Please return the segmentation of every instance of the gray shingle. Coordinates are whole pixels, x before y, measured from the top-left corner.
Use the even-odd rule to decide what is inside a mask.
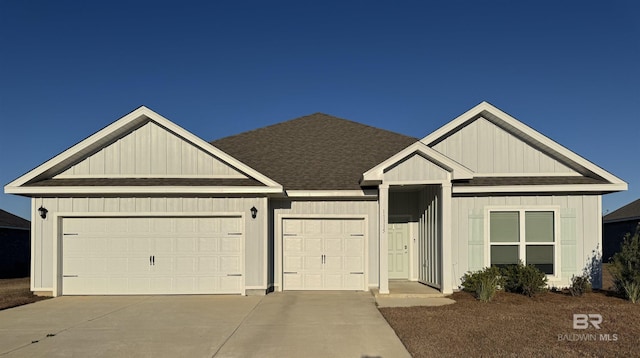
[[[415,138],[320,113],[317,113],[270,126],[213,141],[213,145],[281,184],[288,190],[343,190],[360,189],[359,181],[363,173],[410,145],[416,142]]]

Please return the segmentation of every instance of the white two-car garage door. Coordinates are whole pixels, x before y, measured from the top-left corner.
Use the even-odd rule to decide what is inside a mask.
[[[101,217],[97,218],[64,218],[62,225],[62,293],[66,295],[117,294],[196,294],[243,293],[243,221],[241,217],[131,217],[125,218]]]
[[[365,262],[364,258],[365,246],[365,219],[283,219],[283,290],[365,290]]]

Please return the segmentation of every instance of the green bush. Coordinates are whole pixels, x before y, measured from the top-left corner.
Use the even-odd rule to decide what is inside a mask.
[[[522,294],[531,297],[537,293],[546,291],[547,283],[547,276],[533,265],[524,265],[521,261],[516,265],[505,266],[502,270],[502,275],[504,279],[504,291]]]
[[[587,275],[577,276],[573,275],[571,279],[571,284],[569,290],[572,296],[582,296],[586,292],[591,292],[591,285],[589,277]]]
[[[496,292],[502,284],[502,279],[500,269],[496,267],[488,267],[481,270],[473,272],[469,271],[462,278],[462,287],[464,291],[474,294],[476,298],[484,302],[490,301],[494,296]]]
[[[621,246],[621,250],[614,255],[610,270],[614,280],[614,285],[618,293],[634,303],[640,300],[640,222],[635,231],[634,235],[627,233]]]

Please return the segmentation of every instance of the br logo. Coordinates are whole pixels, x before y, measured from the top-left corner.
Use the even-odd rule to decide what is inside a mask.
[[[596,329],[600,329],[600,325],[603,320],[602,316],[599,314],[573,314],[573,329],[587,329],[591,325]]]

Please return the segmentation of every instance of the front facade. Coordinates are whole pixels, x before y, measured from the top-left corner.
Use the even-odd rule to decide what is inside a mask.
[[[318,113],[208,143],[143,106],[7,185],[5,192],[32,197],[33,216],[31,282],[33,292],[52,295],[123,294],[261,294],[274,290],[368,290],[374,287],[387,294],[389,280],[416,280],[449,294],[458,287],[463,273],[487,266],[526,262],[546,272],[552,286],[568,285],[572,275],[580,272],[602,247],[601,194],[627,189],[623,181],[554,142],[485,101],[421,140]]]

